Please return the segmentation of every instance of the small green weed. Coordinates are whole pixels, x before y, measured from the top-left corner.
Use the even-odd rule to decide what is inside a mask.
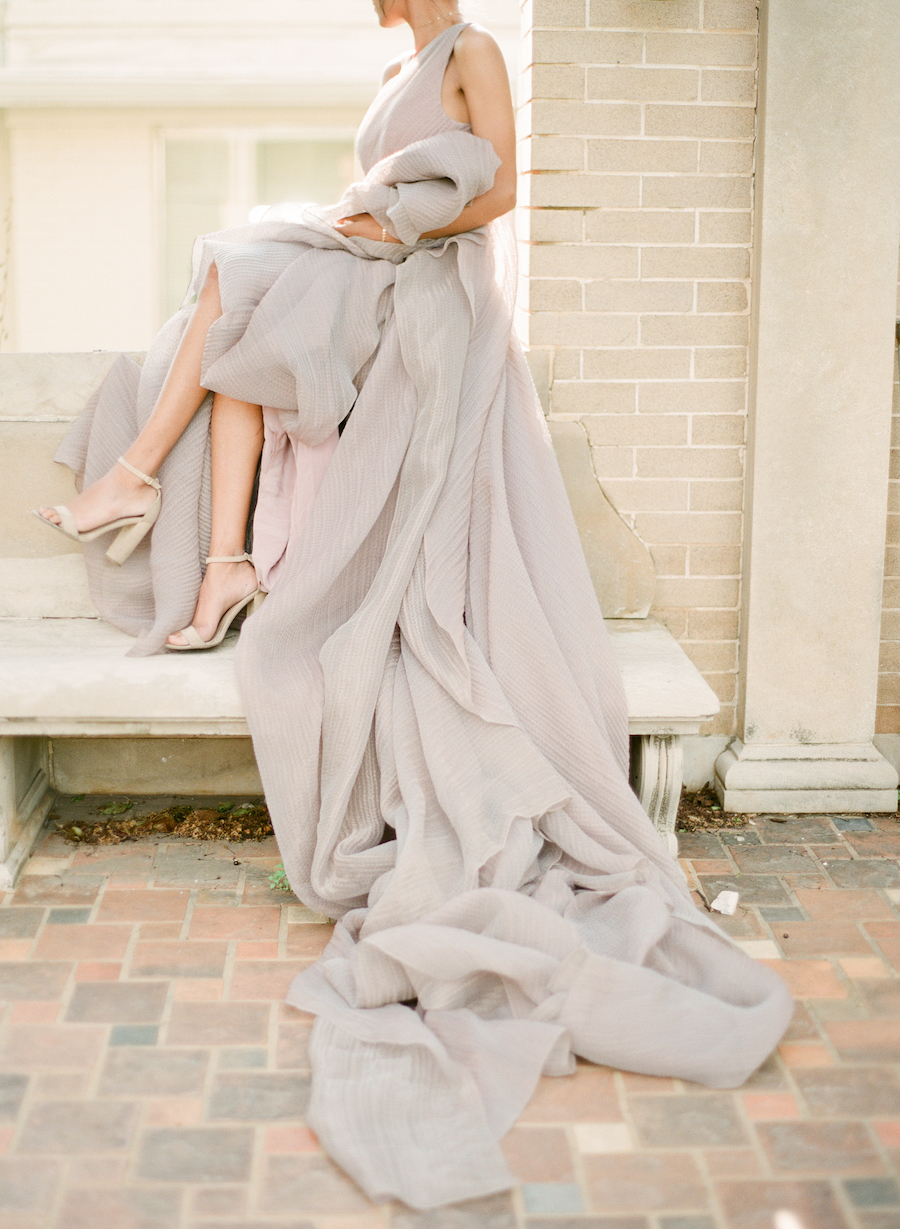
[[[269,886],[274,890],[279,890],[289,892],[292,890],[286,875],[285,869],[283,863],[280,863],[276,869],[269,875]]]

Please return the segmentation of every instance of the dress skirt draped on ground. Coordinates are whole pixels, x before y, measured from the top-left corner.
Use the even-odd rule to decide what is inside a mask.
[[[361,130],[358,151],[367,174],[333,210],[283,209],[256,225],[211,236],[199,245],[194,292],[215,260],[224,307],[204,353],[204,387],[265,406],[266,439],[254,525],[254,557],[269,598],[241,631],[237,672],[266,795],[289,880],[303,903],[339,921],[325,956],[294,980],[288,1002],[313,1013],[311,1124],[330,1153],[372,1196],[427,1207],[488,1194],[513,1184],[497,1142],[525,1106],[541,1073],[565,1076],[577,1055],[610,1066],[724,1087],[737,1086],[768,1056],[791,1016],[790,996],[775,972],[748,959],[693,905],[683,878],[627,784],[627,719],[622,688],[534,389],[511,328],[516,256],[509,218],[447,240],[421,242],[418,235],[446,225],[491,184],[498,161],[492,147],[440,109],[440,84],[459,26],[430,42],[379,95]],[[147,544],[120,570],[106,564],[101,543],[85,549],[94,595],[103,617],[138,636],[135,652],[157,652],[168,633],[191,622],[209,536],[208,406],[203,406],[161,469],[163,512]],[[187,305],[157,339],[142,370],[122,358],[58,456],[90,482],[116,461],[148,416],[191,308]],[[365,210],[398,236],[400,246],[344,237],[332,229],[336,218]]]

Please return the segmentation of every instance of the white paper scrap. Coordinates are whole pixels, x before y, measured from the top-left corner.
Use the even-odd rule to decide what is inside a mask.
[[[715,899],[710,903],[710,909],[724,915],[734,915],[739,899],[739,892],[726,890],[719,893]]]

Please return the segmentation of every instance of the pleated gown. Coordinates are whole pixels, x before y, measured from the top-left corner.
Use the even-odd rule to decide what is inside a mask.
[[[540,408],[512,327],[516,256],[509,217],[449,240],[421,242],[418,235],[446,224],[491,183],[498,162],[490,146],[442,111],[441,82],[461,25],[439,34],[382,89],[362,124],[357,149],[367,177],[330,210],[287,209],[198,243],[193,294],[215,259],[224,304],[203,360],[205,387],[265,405],[266,435],[253,549],[269,599],[243,627],[238,650],[239,682],[278,842],[293,889],[308,906],[340,921],[324,957],[294,980],[288,1002],[317,1015],[311,1040],[312,1090],[308,1119],[325,1147],[374,1199],[397,1198],[422,1209],[488,1194],[512,1185],[498,1142],[527,1103],[541,1073],[566,1076],[578,1056],[610,1066],[722,1087],[738,1086],[769,1054],[791,1018],[791,996],[774,971],[749,959],[694,906],[680,871],[629,788],[627,718],[623,692]],[[149,543],[120,571],[105,565],[101,545],[86,550],[95,600],[104,616],[138,636],[136,652],[153,652],[192,616],[209,530],[208,409],[204,406],[162,468],[163,511]],[[189,301],[152,347],[142,371],[122,359],[62,448],[60,456],[89,482],[112,464],[148,415],[190,311]],[[365,209],[405,241],[400,246],[345,239],[332,229],[337,217]]]

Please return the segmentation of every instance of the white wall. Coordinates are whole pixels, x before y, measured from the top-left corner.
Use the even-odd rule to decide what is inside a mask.
[[[10,164],[13,192],[12,265],[15,294],[15,348],[25,351],[44,350],[143,349],[156,326],[158,285],[157,194],[152,130],[142,122],[100,123],[75,111],[61,116],[27,111],[16,113],[10,131]]]

